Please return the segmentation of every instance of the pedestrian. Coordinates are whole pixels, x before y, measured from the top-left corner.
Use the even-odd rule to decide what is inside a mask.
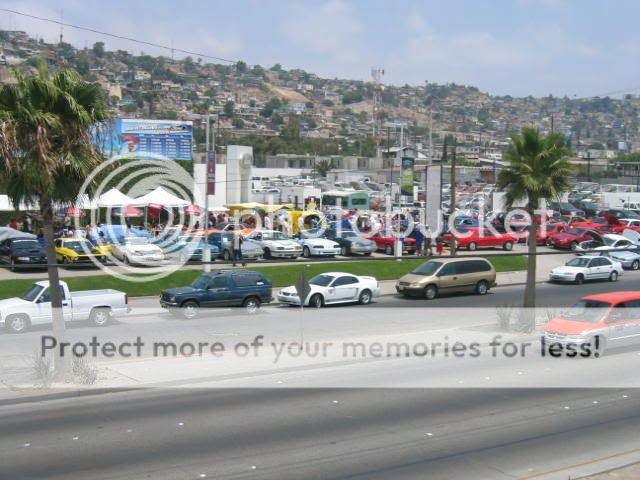
[[[246,263],[243,257],[242,250],[243,238],[240,232],[235,231],[233,234],[233,266],[235,267],[237,262],[241,262],[242,266],[245,267]]]
[[[272,222],[271,216],[268,214],[266,214],[264,218],[264,226],[265,230],[272,230],[273,223]]]
[[[8,225],[8,227],[13,229],[16,230],[18,229],[18,227],[16,219],[11,219]]]
[[[441,240],[443,239],[438,239],[436,245],[436,251],[437,255],[442,255],[444,251],[444,242]]]

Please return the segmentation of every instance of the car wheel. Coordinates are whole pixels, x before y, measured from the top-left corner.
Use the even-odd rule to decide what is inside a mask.
[[[570,247],[571,250],[574,251],[577,249],[578,245],[578,243],[574,241],[575,242],[571,242]]]
[[[350,251],[349,247],[345,246],[342,246],[341,249],[341,255],[344,256],[348,256],[350,255]]]
[[[371,303],[372,298],[372,294],[370,290],[366,289],[361,292],[359,296],[359,301],[358,299],[359,304],[364,305]]]
[[[67,257],[63,257],[62,259],[62,263],[65,267],[69,265],[69,259]]]
[[[269,248],[265,248],[264,251],[264,258],[271,258],[271,252]]]
[[[223,259],[226,261],[230,261],[231,259],[231,255],[229,251],[230,250],[224,250],[223,255]]]
[[[128,256],[125,255],[123,258],[123,263],[128,266],[129,264],[130,266],[130,261],[128,257]]]
[[[584,283],[584,275],[582,274],[577,274],[574,281],[575,284],[580,285]]]
[[[198,316],[199,310],[199,306],[197,302],[193,301],[187,301],[181,305],[181,310],[182,316],[186,319],[192,319]]]
[[[6,320],[6,327],[9,332],[16,334],[23,333],[29,329],[30,323],[28,318],[24,315],[15,315]]]
[[[482,280],[477,283],[476,288],[476,293],[480,295],[484,295],[488,293],[489,287],[488,283],[484,280]]]
[[[638,260],[634,260],[632,263],[631,268],[633,270],[638,270],[640,267],[640,262]]]
[[[95,326],[104,326],[108,324],[111,318],[111,314],[110,309],[106,308],[96,308],[91,311],[90,320]]]
[[[467,250],[473,251],[477,250],[477,244],[474,242],[470,242],[467,247],[469,249]]]
[[[315,294],[310,298],[309,302],[309,306],[317,308],[321,308],[324,304],[324,300],[321,294]]]
[[[424,296],[427,300],[431,300],[435,298],[437,296],[438,290],[436,286],[434,285],[428,285],[424,290]]]
[[[252,314],[257,312],[259,309],[261,304],[260,300],[256,297],[249,297],[244,300],[242,305],[248,313]]]
[[[371,256],[372,254],[372,252],[367,252],[362,255],[366,256]]]
[[[310,250],[308,246],[304,246],[303,248],[303,252],[302,253],[303,257],[308,258],[311,256]]]
[[[506,241],[503,246],[504,250],[509,251],[511,251],[513,248],[513,243],[510,241]]]
[[[609,281],[614,282],[616,282],[618,279],[618,272],[614,270],[614,271],[611,272],[609,277]]]
[[[393,246],[391,244],[387,244],[385,248],[385,253],[388,255],[393,255]]]

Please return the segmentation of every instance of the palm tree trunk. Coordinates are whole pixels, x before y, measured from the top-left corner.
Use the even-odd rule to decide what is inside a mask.
[[[41,194],[40,201],[40,208],[43,220],[43,224],[44,246],[47,258],[47,269],[52,310],[52,319],[53,335],[59,344],[66,341],[66,328],[62,308],[62,298],[59,275],[54,247],[54,218],[52,200]],[[70,359],[59,355],[59,350],[56,349],[54,359],[54,372],[57,379],[62,380],[66,380],[70,371]]]
[[[535,202],[531,202],[528,209],[531,219],[531,223],[528,229],[528,261],[526,281],[524,295],[523,310],[521,320],[522,329],[527,332],[534,331],[536,319],[535,317],[536,293],[536,274],[537,270],[536,241],[537,224],[534,217],[534,213],[536,209]]]

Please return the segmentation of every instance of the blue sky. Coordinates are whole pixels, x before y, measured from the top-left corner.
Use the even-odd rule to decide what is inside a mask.
[[[385,68],[384,83],[420,84],[426,81],[474,85],[492,94],[593,96],[623,91],[640,94],[640,37],[637,33],[640,4],[637,0],[449,0],[445,1],[387,0],[249,0],[219,1],[173,0],[137,1],[58,0],[54,6],[50,0],[3,1],[4,7],[58,19],[62,14],[65,21],[182,48],[269,66],[280,62],[285,68],[302,68],[322,76],[367,79],[372,65]],[[52,42],[59,35],[59,26],[0,12],[0,28],[21,28]],[[65,39],[78,46],[89,46],[102,39],[109,49],[122,48],[135,52],[162,53],[126,41],[103,38],[95,34],[64,28]]]

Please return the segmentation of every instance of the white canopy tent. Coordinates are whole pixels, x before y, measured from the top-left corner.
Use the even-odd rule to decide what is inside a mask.
[[[117,188],[112,188],[104,193],[94,200],[95,206],[100,207],[121,207],[128,206],[134,204],[135,200],[119,191]]]
[[[8,195],[2,194],[0,197],[0,211],[14,211],[16,210]],[[18,210],[22,211],[35,210],[39,208],[37,205],[27,205],[24,201],[20,203]]]
[[[0,227],[0,241],[2,241],[13,238],[24,238],[37,239],[36,235],[30,233],[19,231],[9,227]]]
[[[130,204],[137,206],[147,206],[151,204],[158,205],[165,207],[185,207],[190,205],[193,203],[188,200],[184,200],[180,198],[159,186],[155,190],[133,200]]]

